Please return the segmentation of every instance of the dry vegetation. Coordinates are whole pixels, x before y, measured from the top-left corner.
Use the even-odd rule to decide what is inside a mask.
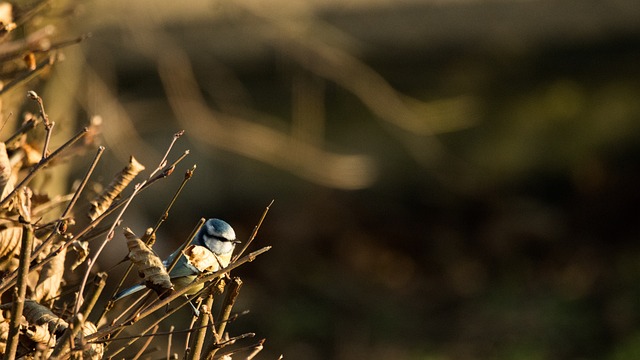
[[[176,133],[162,158],[149,174],[144,173],[145,167],[133,158],[103,190],[91,180],[96,166],[106,149],[98,144],[100,121],[96,119],[58,146],[54,146],[55,122],[48,118],[43,99],[27,87],[33,84],[30,80],[46,74],[51,65],[62,58],[59,49],[79,43],[84,37],[56,40],[46,19],[50,11],[47,0],[19,9],[8,3],[0,3],[0,73],[4,105],[13,115],[2,124],[21,123],[9,137],[4,130],[0,144],[0,309],[0,351],[6,359],[82,358],[95,359],[115,357],[137,358],[144,356],[175,358],[177,353],[189,359],[212,358],[253,358],[262,348],[263,340],[242,340],[255,337],[252,333],[231,336],[225,329],[237,315],[232,310],[242,284],[240,278],[229,275],[231,271],[267,251],[267,247],[245,254],[266,214],[266,209],[251,236],[235,254],[228,267],[221,269],[202,259],[202,254],[189,247],[189,261],[202,271],[193,283],[182,289],[173,288],[163,264],[153,250],[157,230],[165,220],[173,203],[195,171],[195,167],[188,169],[174,194],[166,194],[167,206],[161,218],[140,237],[127,227],[125,213],[137,195],[158,181],[168,178],[176,171],[188,152],[175,156],[170,151],[183,132]],[[118,264],[140,274],[148,287],[158,293],[142,292],[126,308],[110,300],[127,279],[109,279],[106,272],[99,272],[94,266],[108,243],[115,239],[124,245],[126,239],[130,255]],[[68,164],[85,163],[91,153],[95,154],[83,177],[68,194],[51,193],[45,185],[68,177]],[[170,316],[189,303],[197,307],[189,328],[159,333],[159,323],[171,323]],[[171,348],[171,337],[178,332],[189,333],[186,349]],[[125,329],[146,320],[152,321],[142,333],[132,337],[124,336]],[[149,347],[155,336],[164,347],[161,353],[154,353]],[[107,282],[120,283],[112,294],[103,291]],[[201,219],[185,243],[189,242],[203,223]],[[187,298],[185,294],[203,285],[202,290]],[[37,109],[35,114],[24,111],[20,107]]]

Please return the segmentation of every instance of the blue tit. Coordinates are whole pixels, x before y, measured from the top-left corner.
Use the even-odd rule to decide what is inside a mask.
[[[209,270],[216,271],[229,265],[235,246],[238,242],[233,228],[223,220],[212,218],[205,222],[189,245],[196,245],[201,246],[209,250],[216,259],[219,266]],[[169,274],[171,280],[176,291],[190,284],[196,278],[200,271],[192,265],[178,249],[163,261],[164,267],[169,267],[174,260],[176,256],[180,256],[176,264]],[[124,290],[113,297],[115,301],[132,294],[145,288],[145,285],[140,284]],[[189,290],[186,294],[191,295],[199,291],[204,285]]]

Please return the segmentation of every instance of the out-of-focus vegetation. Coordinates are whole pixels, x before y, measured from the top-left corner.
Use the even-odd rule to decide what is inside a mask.
[[[109,175],[132,153],[144,164],[158,158],[158,143],[183,128],[197,171],[158,235],[168,254],[176,245],[168,240],[189,233],[184,224],[201,217],[220,216],[232,223],[241,238],[247,238],[265,204],[276,199],[259,238],[275,247],[262,260],[241,273],[248,284],[236,309],[251,309],[233,325],[267,338],[265,353],[296,359],[568,359],[636,359],[640,354],[640,229],[638,225],[640,130],[640,6],[631,0],[608,2],[566,0],[557,2],[531,1],[381,2],[358,1],[317,3],[233,1],[153,2],[96,1],[78,6],[70,24],[77,33],[92,32],[92,37],[77,48],[70,49],[53,74],[60,87],[75,93],[81,116],[102,116],[104,143],[113,153],[99,169]],[[166,199],[147,194],[141,219],[157,219]],[[67,113],[49,108],[51,119]]]

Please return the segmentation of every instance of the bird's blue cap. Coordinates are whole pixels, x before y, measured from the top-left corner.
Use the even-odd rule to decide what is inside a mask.
[[[207,220],[203,226],[202,231],[205,231],[207,236],[213,237],[219,240],[224,241],[236,241],[236,236],[235,232],[231,226],[226,222],[222,220],[215,218]]]

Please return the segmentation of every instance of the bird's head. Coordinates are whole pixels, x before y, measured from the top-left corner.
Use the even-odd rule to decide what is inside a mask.
[[[231,226],[226,222],[219,219],[214,218],[207,220],[197,234],[196,238],[200,245],[205,246],[215,254],[217,255],[230,254],[234,249],[236,243],[237,243],[235,232]]]

